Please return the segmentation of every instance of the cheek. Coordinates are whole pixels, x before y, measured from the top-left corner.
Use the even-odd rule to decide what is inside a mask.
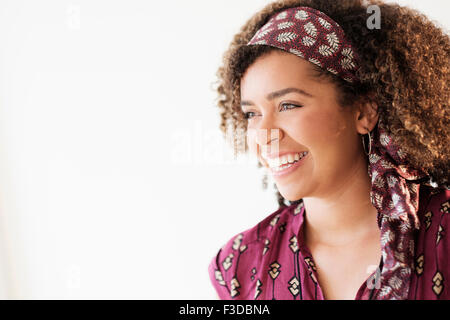
[[[345,120],[337,114],[320,112],[320,113],[303,114],[296,122],[291,124],[289,130],[291,131],[292,137],[300,143],[311,148],[318,147],[322,145],[330,146],[330,142],[338,140],[343,138],[344,134],[347,130],[347,124]]]
[[[309,149],[314,149],[320,141],[320,140],[324,140],[326,135],[324,131],[325,129],[325,123],[323,123],[323,116],[319,116],[311,113],[311,114],[304,113],[300,116],[295,119],[291,119],[284,127],[287,134],[298,143],[304,146]]]

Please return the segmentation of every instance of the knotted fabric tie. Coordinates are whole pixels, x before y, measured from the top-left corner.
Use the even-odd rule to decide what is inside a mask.
[[[378,212],[378,222],[381,232],[381,243],[383,266],[380,276],[380,289],[375,291],[374,298],[379,299],[407,299],[408,295],[411,275],[414,265],[414,230],[419,228],[419,220],[417,214],[419,202],[419,186],[421,181],[428,176],[423,171],[415,169],[408,165],[406,155],[388,134],[383,122],[379,121],[373,132],[373,142],[371,151],[369,155],[369,165],[368,170],[372,183],[370,196],[372,203]]]

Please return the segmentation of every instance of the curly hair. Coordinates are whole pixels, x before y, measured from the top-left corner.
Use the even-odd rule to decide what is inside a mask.
[[[450,164],[446,156],[450,154],[449,88],[449,57],[450,47],[449,36],[438,26],[421,13],[410,8],[375,0],[342,0],[338,1],[318,0],[282,0],[271,3],[252,16],[234,37],[223,57],[223,63],[217,71],[218,106],[221,113],[221,121],[220,128],[225,135],[232,133],[236,156],[236,145],[241,144],[246,131],[247,122],[240,107],[240,80],[247,69],[257,58],[277,49],[269,46],[246,46],[255,33],[276,13],[288,8],[300,6],[312,7],[325,13],[339,24],[358,52],[361,63],[358,73],[361,83],[351,84],[322,69],[315,67],[318,75],[327,79],[339,88],[338,98],[340,105],[352,105],[357,101],[365,100],[374,101],[378,106],[379,116],[387,125],[390,134],[408,156],[409,165],[423,169],[437,184],[448,185],[448,175]],[[382,21],[380,29],[368,29],[366,23],[368,16],[367,7],[371,5],[376,5],[380,8]],[[286,205],[283,197],[277,192],[279,207]],[[239,149],[245,152],[249,149],[245,143],[245,147]]]

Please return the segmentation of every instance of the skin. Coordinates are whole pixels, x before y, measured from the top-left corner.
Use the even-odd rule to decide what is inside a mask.
[[[339,106],[336,86],[328,81],[314,77],[313,67],[311,63],[292,54],[274,51],[257,59],[247,70],[241,79],[241,94],[242,110],[249,115],[247,141],[251,152],[255,153],[263,165],[269,168],[261,153],[290,151],[294,152],[309,151],[302,165],[288,175],[274,178],[277,188],[284,198],[292,201],[303,199],[306,211],[305,230],[305,240],[317,266],[320,284],[326,299],[354,299],[359,288],[371,273],[368,269],[378,265],[381,256],[380,233],[376,220],[377,212],[370,202],[370,192],[371,182],[367,172],[367,157],[364,152],[360,136],[373,130],[378,120],[377,105],[369,103],[361,103],[350,106]],[[269,94],[286,88],[297,88],[307,93],[291,92],[268,99]]]

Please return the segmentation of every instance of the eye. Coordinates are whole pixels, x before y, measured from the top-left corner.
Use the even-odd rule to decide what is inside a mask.
[[[285,103],[281,104],[281,111],[285,111],[288,110],[302,107],[302,106],[289,103]]]
[[[298,105],[290,103],[282,103],[280,108],[281,110],[279,111],[286,111],[288,110],[303,107],[300,105]],[[254,118],[256,114],[255,112],[250,111],[248,112],[244,112],[244,118],[248,120]]]
[[[244,118],[248,120],[249,119],[253,118],[255,114],[255,112],[245,112],[244,114]]]

